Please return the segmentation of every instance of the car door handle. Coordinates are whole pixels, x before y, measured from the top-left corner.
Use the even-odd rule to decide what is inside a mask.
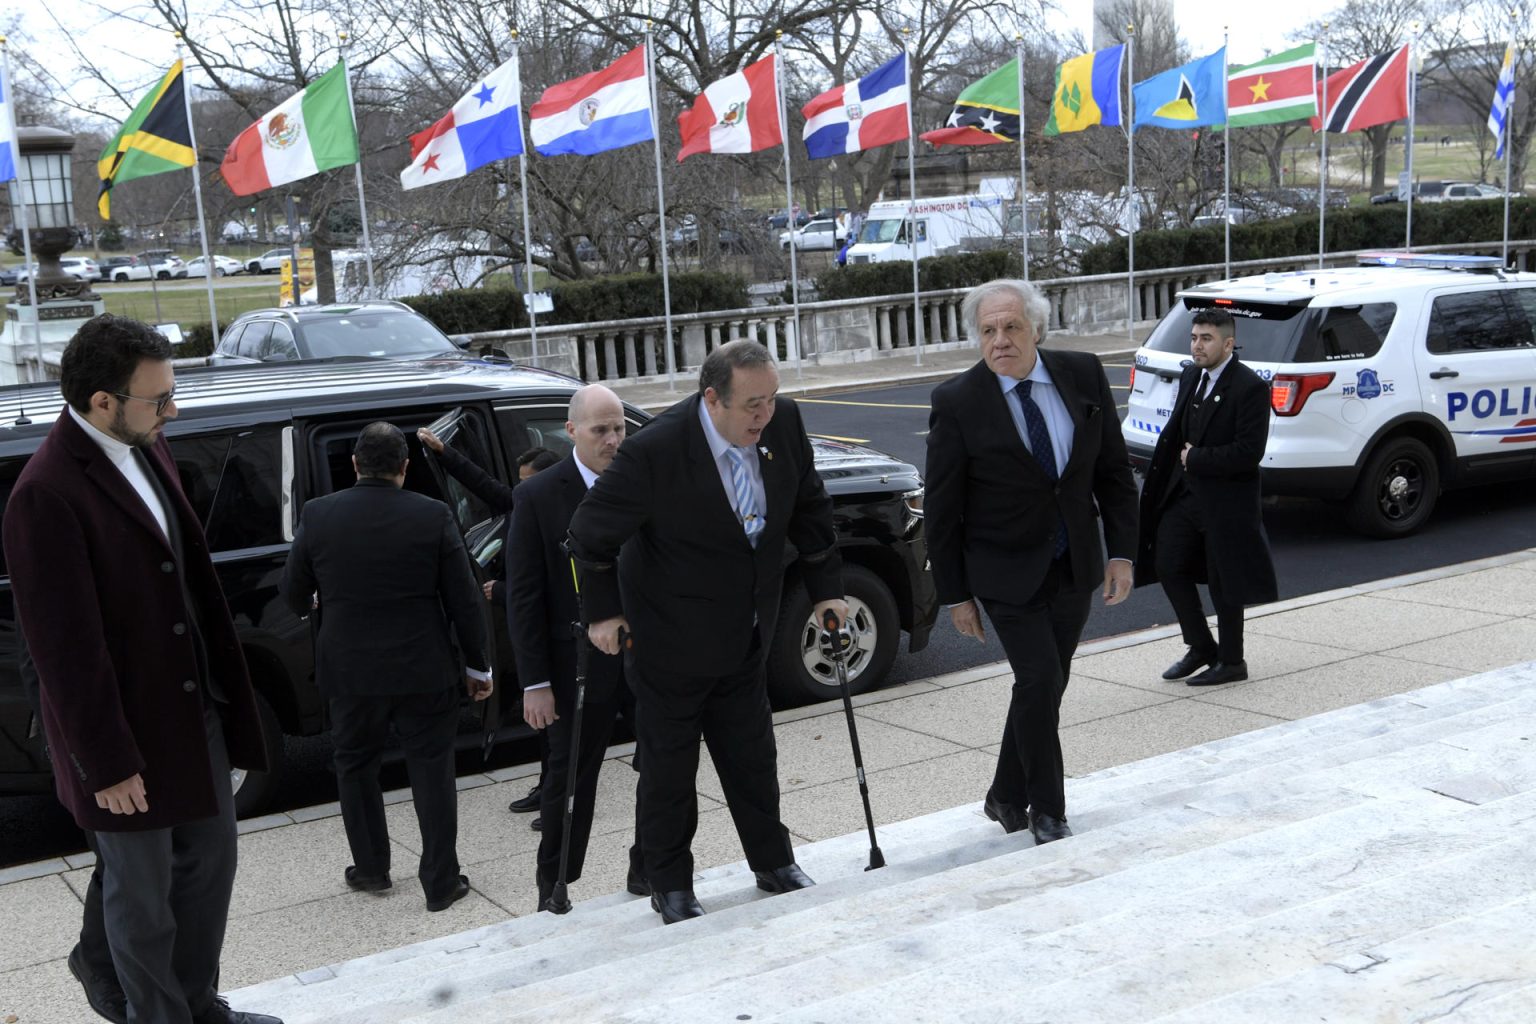
[[[1451,369],[1443,368],[1434,371],[1429,374],[1430,379],[1435,380],[1451,378],[1455,378],[1459,376],[1459,372]]]

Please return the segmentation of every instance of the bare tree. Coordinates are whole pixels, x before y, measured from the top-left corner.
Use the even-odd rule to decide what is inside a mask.
[[[1425,68],[1425,82],[1459,103],[1474,131],[1481,179],[1503,178],[1503,166],[1493,162],[1494,144],[1485,123],[1507,43],[1513,42],[1517,58],[1515,92],[1520,101],[1513,106],[1510,126],[1510,181],[1505,185],[1518,191],[1523,189],[1531,140],[1536,131],[1536,106],[1530,99],[1536,92],[1536,7],[1531,0],[1472,0],[1468,3],[1446,3],[1435,11],[1427,33],[1434,49]]]

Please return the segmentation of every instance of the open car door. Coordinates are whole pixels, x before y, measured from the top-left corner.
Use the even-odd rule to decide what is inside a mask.
[[[494,577],[490,566],[500,564],[499,556],[503,543],[506,519],[449,472],[438,455],[422,445],[423,461],[453,515],[470,557],[477,582],[482,585]],[[498,656],[498,624],[492,603],[482,600],[481,605],[490,657],[495,673],[495,685],[492,696],[479,704],[483,728],[482,755],[488,759],[500,725],[503,687],[511,683],[511,660]],[[455,407],[427,427],[444,445],[488,472],[493,463],[489,450],[468,422],[469,414],[461,407]]]

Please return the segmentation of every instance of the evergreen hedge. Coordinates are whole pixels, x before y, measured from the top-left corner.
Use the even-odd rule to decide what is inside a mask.
[[[920,290],[930,291],[972,287],[1000,277],[1019,277],[1021,272],[1020,255],[1017,251],[993,250],[923,258],[918,265]],[[912,265],[909,260],[877,263],[858,264],[829,268],[815,278],[818,301],[910,293],[912,289]]]

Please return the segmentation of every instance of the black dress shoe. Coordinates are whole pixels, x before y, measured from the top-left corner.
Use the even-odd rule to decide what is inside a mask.
[[[428,912],[439,912],[448,909],[452,904],[465,897],[471,891],[467,876],[460,874],[457,879],[453,888],[446,896],[436,899],[428,899],[426,904]]]
[[[1015,805],[997,800],[989,790],[983,804],[984,813],[990,820],[1000,823],[1008,834],[1026,830],[1029,826],[1027,811],[1019,808]]]
[[[544,827],[541,815],[533,818],[530,822],[530,828],[537,832],[542,832]]]
[[[766,892],[777,894],[806,888],[816,884],[809,878],[798,865],[793,862],[782,867],[768,871],[760,871],[754,872],[757,887]]]
[[[350,889],[365,892],[376,892],[391,889],[392,882],[387,872],[381,875],[367,875],[359,872],[355,866],[348,866],[345,870],[344,875],[346,883]]]
[[[1186,681],[1188,686],[1209,686],[1247,680],[1249,676],[1245,660],[1231,664],[1219,663]]]
[[[1200,652],[1191,646],[1182,657],[1162,673],[1162,679],[1170,681],[1182,679],[1202,668],[1217,664],[1217,656],[1214,651]]]
[[[1034,837],[1036,845],[1041,845],[1069,837],[1073,835],[1072,831],[1064,818],[1058,818],[1048,814],[1032,812],[1030,816],[1030,829]]]
[[[97,1014],[115,1024],[127,1024],[126,997],[115,975],[108,976],[93,972],[85,960],[83,949],[78,943],[72,950],[67,961],[69,969],[82,986],[88,1003]]]
[[[515,813],[526,813],[538,810],[541,802],[541,785],[536,784],[525,797],[512,801],[509,805],[509,811]]]
[[[632,868],[627,872],[626,889],[630,894],[638,896],[651,896],[651,887],[644,874]]]
[[[234,1010],[224,998],[216,997],[214,1003],[208,1008],[193,1017],[194,1024],[284,1024],[279,1018],[270,1015]]]
[[[651,908],[661,914],[664,924],[672,924],[691,918],[703,916],[705,911],[694,895],[693,890],[689,889],[663,892],[651,892]]]

